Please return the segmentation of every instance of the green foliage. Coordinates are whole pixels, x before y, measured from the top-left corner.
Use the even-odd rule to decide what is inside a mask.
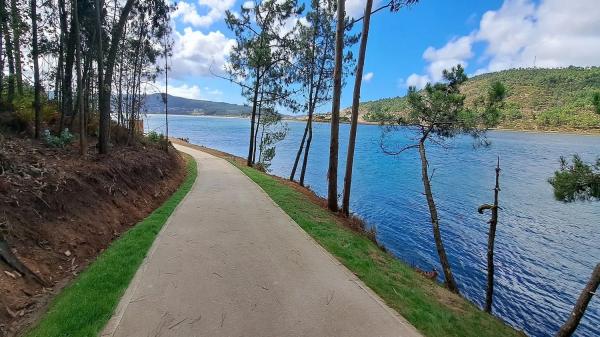
[[[195,160],[188,156],[186,178],[177,191],[160,207],[114,242],[73,282],[54,299],[47,312],[35,327],[24,336],[31,337],[57,337],[61,336],[80,337],[98,336],[100,332],[112,315],[119,301],[163,225],[179,203],[192,187],[197,175],[197,168]]]
[[[288,129],[287,124],[282,123],[281,115],[271,108],[267,108],[262,111],[260,120],[261,132],[259,143],[259,156],[257,166],[263,171],[268,171],[272,160],[275,156],[276,152],[276,144],[287,136]]]
[[[50,131],[46,129],[42,135],[42,139],[45,144],[49,147],[56,148],[63,148],[71,144],[74,139],[74,135],[66,128],[57,136],[52,135]]]
[[[461,85],[461,91],[466,97],[465,102],[466,106],[473,106],[480,102],[482,95],[489,95],[490,86],[498,82],[502,83],[505,88],[505,103],[498,108],[499,114],[499,127],[538,128],[591,128],[600,126],[600,91],[600,67],[583,68],[573,67],[560,69],[514,69],[480,75],[474,77]],[[408,113],[407,96],[361,103],[360,110],[365,113],[364,118],[369,121],[380,121],[376,118],[381,116],[377,112],[387,112],[402,116]]]
[[[273,177],[246,166],[237,166],[264,190],[297,224],[379,296],[392,308],[402,315],[426,337],[514,337],[523,335],[498,319],[485,313],[463,298],[450,293],[439,285],[422,277],[409,266],[381,249],[366,236],[341,226],[335,216],[301,192]]]
[[[460,92],[460,87],[467,79],[463,67],[459,65],[449,70],[444,70],[443,74],[444,82],[432,84],[428,83],[423,90],[418,91],[413,87],[409,88],[407,99],[410,109],[406,118],[399,118],[399,124],[417,126],[424,140],[433,135],[442,138],[448,138],[462,133],[466,133],[477,136],[488,127],[492,127],[498,123],[499,117],[498,108],[502,103],[506,91],[501,83],[495,83],[490,87],[487,98],[482,101],[483,107],[479,109],[468,109],[464,107],[465,96]]]
[[[577,155],[573,155],[572,163],[568,163],[564,157],[559,158],[561,165],[560,170],[556,171],[553,177],[549,179],[549,183],[553,186],[555,197],[559,200],[570,202],[576,200],[600,199],[600,158],[593,164],[587,164]]]
[[[600,92],[594,92],[592,96],[592,103],[595,109],[596,114],[600,114]]]
[[[153,131],[148,132],[146,136],[150,142],[158,144],[162,144],[163,143],[165,138],[164,135],[153,130]]]

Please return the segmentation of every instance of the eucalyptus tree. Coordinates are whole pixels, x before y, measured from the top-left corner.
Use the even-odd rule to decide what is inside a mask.
[[[353,95],[353,99],[351,111],[351,124],[350,128],[346,163],[344,181],[342,207],[342,213],[349,216],[349,209],[354,157],[360,99],[360,95],[366,52],[370,24],[370,20],[372,13],[373,0],[366,0],[364,15],[362,19],[363,23],[358,59],[358,63],[356,68],[355,81]],[[377,9],[376,11],[389,7],[391,12],[397,12],[401,7],[410,5],[419,1],[417,0],[391,0],[385,5]]]
[[[409,88],[407,98],[410,108],[409,114],[399,118],[396,125],[391,125],[386,127],[382,141],[382,149],[386,154],[397,155],[412,149],[418,149],[421,163],[421,175],[431,221],[436,248],[444,274],[446,285],[451,292],[459,293],[444,246],[441,234],[439,217],[436,204],[432,192],[428,161],[425,147],[428,143],[442,145],[449,139],[462,134],[468,134],[481,141],[487,128],[494,126],[498,123],[498,119],[489,115],[496,111],[492,109],[469,109],[464,106],[465,97],[460,91],[460,85],[467,80],[463,67],[459,65],[449,70],[443,70],[443,81],[435,84],[428,83],[423,90],[417,91],[415,87]],[[391,148],[385,142],[385,134],[395,130],[399,126],[408,127],[415,135],[412,142]]]
[[[286,29],[292,20],[302,13],[304,7],[298,5],[297,0],[287,0],[277,1],[270,0],[260,2],[256,1],[251,5],[243,4],[239,14],[227,11],[225,20],[228,27],[236,37],[236,43],[229,56],[229,62],[225,69],[231,82],[238,84],[242,87],[242,92],[252,104],[247,165],[251,166],[256,145],[255,140],[256,117],[259,110],[261,88],[268,74],[274,71],[283,75],[278,78],[272,79],[269,84],[272,88],[262,94],[269,98],[285,100],[291,93],[291,89],[287,86],[292,83],[291,69],[295,51],[297,50],[295,41],[296,31],[296,25],[291,29]]]
[[[300,159],[303,153],[303,158],[299,182],[303,186],[313,132],[312,126],[314,112],[318,107],[331,100],[331,90],[333,85],[334,57],[335,31],[335,3],[331,0],[326,1],[318,0],[312,0],[310,9],[305,16],[308,24],[299,26],[298,43],[300,47],[295,63],[296,67],[295,76],[302,89],[302,97],[301,110],[307,112],[307,120],[303,135],[296,155],[290,176],[290,180],[294,180]],[[343,59],[344,74],[350,72],[354,64],[354,58],[351,52],[347,51]],[[347,34],[344,43],[347,49],[359,39],[357,35]]]

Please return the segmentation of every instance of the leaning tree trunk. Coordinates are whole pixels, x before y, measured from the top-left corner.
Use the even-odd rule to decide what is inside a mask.
[[[592,297],[596,292],[600,283],[600,263],[598,263],[595,268],[587,284],[581,293],[568,319],[556,334],[556,337],[569,337],[574,333],[578,326],[592,298]]]
[[[348,145],[346,168],[343,192],[342,213],[349,216],[349,209],[354,157],[358,118],[362,77],[364,67],[365,57],[369,31],[371,12],[373,0],[367,0],[365,8],[359,53],[358,61],[356,70],[351,119],[351,124]]]
[[[303,133],[303,134],[298,150],[296,154],[293,166],[290,175],[289,179],[290,181],[294,181],[294,180],[298,166],[303,151],[307,136],[308,132],[309,124],[308,119]]]
[[[339,136],[339,115],[342,84],[342,69],[345,29],[345,0],[338,0],[336,32],[335,61],[333,90],[331,120],[330,123],[331,132],[330,137],[330,149],[328,173],[328,208],[332,211],[337,212],[338,208],[338,199],[337,191]]]
[[[30,16],[31,14],[32,32],[32,53],[34,76],[34,100],[35,122],[35,130],[34,135],[36,139],[39,139],[41,132],[41,123],[42,115],[41,117],[40,96],[40,85],[38,57],[37,14],[37,5],[36,0],[31,0],[31,9]]]
[[[311,114],[309,114],[308,127],[308,137],[306,141],[306,143],[303,160],[300,176],[299,183],[302,186],[304,186],[305,177],[308,159],[312,138],[313,132],[312,125],[312,121],[313,117],[311,112]]]
[[[425,149],[424,140],[419,141],[419,150],[422,167],[422,179],[430,213],[436,247],[444,275],[447,288],[451,291],[458,294],[459,290],[453,276],[448,258],[446,254],[441,235],[437,210],[433,197],[428,172],[428,164]]]

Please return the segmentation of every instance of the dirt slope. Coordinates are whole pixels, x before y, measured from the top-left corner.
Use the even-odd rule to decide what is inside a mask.
[[[17,272],[0,258],[0,336],[10,336],[34,319],[54,293],[61,288],[123,232],[147,215],[176,190],[185,175],[181,158],[173,151],[169,154],[153,146],[125,147],[114,148],[110,154],[104,156],[94,155],[91,147],[87,159],[80,159],[77,148],[63,149],[50,149],[34,141],[0,135],[0,243],[4,242],[15,256],[41,279],[43,286],[33,278]]]

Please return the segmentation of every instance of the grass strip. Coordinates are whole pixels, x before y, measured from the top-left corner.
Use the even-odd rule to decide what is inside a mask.
[[[233,162],[236,166],[256,183],[292,218],[310,235],[382,298],[387,304],[398,312],[427,337],[467,336],[478,337],[507,337],[524,335],[497,318],[485,313],[465,299],[451,293],[438,284],[422,277],[412,268],[381,249],[365,236],[342,226],[336,216],[314,202],[307,196],[277,178],[240,164]]]
[[[185,155],[186,161],[186,177],[176,192],[164,203],[147,217],[122,235],[119,239],[115,241],[70,285],[66,288],[54,299],[47,312],[36,326],[24,336],[30,337],[84,337],[96,337],[111,317],[119,301],[142,262],[160,230],[175,208],[190,190],[197,176],[197,169],[196,162],[190,155]]]

